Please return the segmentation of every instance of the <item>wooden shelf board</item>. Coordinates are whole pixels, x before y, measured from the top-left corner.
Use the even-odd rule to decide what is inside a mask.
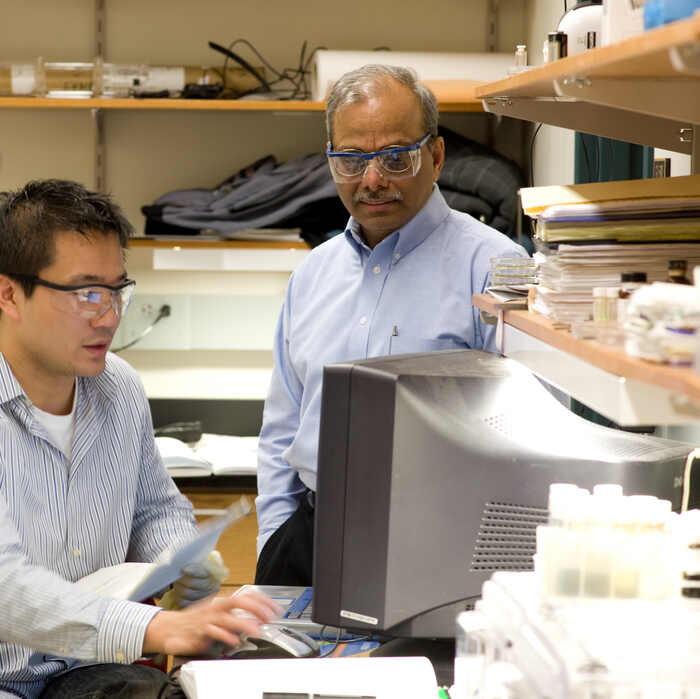
[[[232,248],[269,250],[274,249],[296,249],[309,250],[309,246],[303,241],[279,241],[273,240],[269,241],[247,240],[199,240],[193,239],[175,240],[171,238],[167,240],[161,240],[139,237],[135,237],[130,240],[129,247],[134,248],[170,248],[203,249],[228,249]]]
[[[193,111],[230,111],[321,112],[325,110],[325,102],[305,100],[200,100],[194,99],[80,98],[0,97],[0,109],[10,108],[37,109],[61,109],[152,110]],[[465,80],[426,81],[437,97],[440,111],[447,112],[483,112],[482,101],[475,96],[475,88],[482,82]]]
[[[556,348],[581,359],[601,369],[617,376],[633,379],[646,383],[658,386],[670,391],[700,399],[700,377],[691,369],[658,364],[639,359],[627,354],[623,349],[588,340],[577,340],[568,331],[556,329],[552,321],[546,317],[533,312],[522,310],[504,310],[504,323],[518,329]],[[481,294],[473,296],[473,303],[480,309],[492,315],[497,315],[500,307],[497,301],[487,294]]]
[[[282,100],[213,100],[179,99],[95,98],[53,98],[31,97],[1,97],[0,108],[92,109],[123,110],[169,110],[192,111],[323,111],[325,107],[323,102]]]
[[[550,97],[555,95],[552,81],[571,76],[640,79],[657,78],[672,79],[700,85],[700,76],[676,72],[671,64],[668,53],[671,47],[700,42],[700,11],[692,17],[666,25],[608,46],[600,47],[535,68],[503,80],[479,85],[475,89],[475,97],[483,99],[502,96],[519,97]]]

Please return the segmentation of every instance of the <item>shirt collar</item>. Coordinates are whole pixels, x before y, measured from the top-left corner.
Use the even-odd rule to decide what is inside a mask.
[[[80,399],[76,404],[76,409],[80,410],[82,401],[87,397],[94,397],[96,393],[100,393],[100,400],[104,405],[115,398],[116,388],[114,378],[110,372],[103,371],[97,378],[77,377],[76,390]],[[0,405],[11,402],[19,397],[28,405],[32,403],[18,381],[4,355],[0,351]],[[77,384],[81,384],[79,392]]]
[[[4,404],[12,401],[17,398],[27,398],[24,391],[14,375],[4,355],[0,351],[0,404]]]
[[[386,238],[394,238],[394,252],[403,256],[424,241],[440,224],[448,215],[450,210],[437,184],[434,184],[432,193],[425,205],[409,222]],[[361,228],[359,222],[351,216],[345,230],[346,240],[360,253],[362,248],[369,249],[363,239],[360,232]]]

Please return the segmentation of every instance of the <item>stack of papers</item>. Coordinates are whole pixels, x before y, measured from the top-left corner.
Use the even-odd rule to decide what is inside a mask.
[[[648,282],[666,281],[669,260],[686,260],[689,270],[700,263],[700,243],[689,243],[675,242],[663,244],[560,244],[554,249],[540,247],[540,283],[536,288],[532,309],[560,321],[567,322],[577,322],[589,319],[592,312],[592,288],[620,286],[621,273],[634,272],[644,272]]]
[[[527,308],[528,291],[531,285],[499,285],[497,286],[490,286],[486,288],[486,292],[494,298],[498,303],[511,309],[516,308]]]
[[[521,189],[520,193],[524,212],[537,220],[535,238],[544,242],[606,240],[618,242],[635,241],[700,240],[700,174],[682,177],[619,181],[557,187],[553,186]]]
[[[700,175],[681,177],[596,183],[569,186],[527,188],[520,191],[524,212],[536,219],[536,246],[542,258],[539,265],[540,283],[536,288],[531,308],[559,321],[570,323],[588,320],[592,314],[592,290],[596,287],[615,287],[620,285],[622,273],[645,272],[648,282],[667,281],[669,260],[684,260],[689,270],[700,263]]]
[[[164,463],[171,476],[175,478],[217,475],[255,475],[257,471],[257,456],[258,436],[235,436],[204,433],[199,441],[193,446],[172,437],[156,437],[155,441]]]
[[[619,242],[632,241],[700,240],[700,196],[693,198],[672,198],[607,202],[550,206],[538,217],[535,238],[544,242],[607,240]]]
[[[533,218],[539,218],[547,208],[553,206],[579,204],[597,204],[613,202],[622,202],[626,204],[643,205],[651,199],[661,200],[698,199],[700,195],[700,175],[689,175],[689,176],[618,181],[572,185],[533,187],[520,189],[520,194],[524,213]]]

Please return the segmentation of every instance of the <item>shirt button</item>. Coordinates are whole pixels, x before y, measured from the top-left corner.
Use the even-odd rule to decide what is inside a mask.
[[[64,646],[65,647],[60,647],[59,650],[60,653],[65,656],[68,655],[68,648]]]
[[[76,557],[76,558],[81,556],[81,552],[78,548],[74,548],[72,552],[73,556]]]
[[[364,317],[361,317],[360,321],[359,321],[362,326],[366,325],[367,321],[367,317],[366,316],[362,316]]]
[[[374,274],[379,274],[381,271],[381,267],[378,265],[376,265],[373,269]]]
[[[123,662],[127,659],[123,651],[120,650],[115,653],[115,659],[119,662]]]
[[[398,252],[397,251],[394,255],[394,259],[397,260],[399,260],[401,256],[402,255]]]

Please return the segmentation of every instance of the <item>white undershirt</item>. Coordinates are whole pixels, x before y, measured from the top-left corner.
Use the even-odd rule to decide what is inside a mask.
[[[43,426],[47,432],[52,443],[64,453],[70,461],[71,456],[72,446],[75,424],[75,411],[78,386],[76,382],[72,407],[70,413],[65,415],[57,415],[46,412],[32,404],[32,409],[34,416]]]

